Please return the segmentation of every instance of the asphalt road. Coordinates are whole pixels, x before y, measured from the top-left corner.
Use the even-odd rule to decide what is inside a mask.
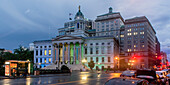
[[[4,79],[0,80],[0,85],[102,85],[108,80],[115,77],[119,77],[120,75],[120,73],[103,73],[97,74],[99,73],[82,72],[74,72],[76,73],[68,74],[60,74],[52,76],[51,75],[48,77],[44,77],[32,78],[28,78],[12,79]]]

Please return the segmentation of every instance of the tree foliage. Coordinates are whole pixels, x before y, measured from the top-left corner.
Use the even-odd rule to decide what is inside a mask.
[[[94,61],[90,60],[92,61],[88,62],[88,66],[89,66],[91,70],[93,69],[95,65]]]
[[[4,62],[7,60],[28,60],[33,61],[33,56],[34,58],[33,51],[29,51],[29,49],[25,49],[21,46],[18,47],[20,48],[14,49],[14,53],[6,52],[1,52],[0,55],[0,66],[1,68],[3,64],[4,66]]]

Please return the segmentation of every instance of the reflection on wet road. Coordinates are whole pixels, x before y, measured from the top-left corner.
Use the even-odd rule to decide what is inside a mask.
[[[0,80],[0,85],[39,85],[37,84],[42,85],[48,85],[46,84],[53,85],[103,85],[107,80],[115,77],[119,77],[120,75],[120,73],[112,73],[106,74],[104,73],[100,74],[96,73],[84,72],[74,72],[76,73],[68,74],[54,74],[53,76],[49,77],[42,77],[36,78],[16,79],[6,79]]]

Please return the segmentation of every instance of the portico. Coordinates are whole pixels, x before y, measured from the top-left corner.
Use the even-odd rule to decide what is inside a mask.
[[[58,37],[52,40],[53,48],[53,63],[62,65],[65,64],[81,64],[81,60],[83,59],[83,41],[82,37],[68,36],[61,36],[59,37]]]

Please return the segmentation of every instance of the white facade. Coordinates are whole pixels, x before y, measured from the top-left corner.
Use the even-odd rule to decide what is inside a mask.
[[[35,48],[34,46],[34,63],[36,68],[42,68],[48,66],[52,64],[52,59],[53,61],[52,56],[52,43],[51,42],[53,41],[49,40],[45,40],[43,41],[35,41],[34,44]]]

